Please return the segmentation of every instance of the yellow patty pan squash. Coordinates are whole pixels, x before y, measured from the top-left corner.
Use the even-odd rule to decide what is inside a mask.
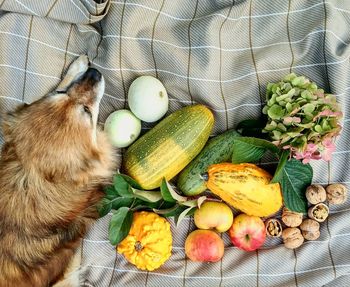
[[[140,211],[142,212],[135,212],[133,216],[133,220],[131,228],[127,237],[118,245],[117,250],[119,253],[124,255],[127,260],[138,268],[144,270],[152,271],[158,268],[171,256],[172,246],[172,236],[169,222],[164,218],[152,212]]]

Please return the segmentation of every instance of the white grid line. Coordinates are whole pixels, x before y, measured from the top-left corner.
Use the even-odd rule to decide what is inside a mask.
[[[84,30],[79,29],[79,27],[77,27],[77,30],[80,32],[85,33],[90,32],[95,33],[99,35],[101,34],[96,31],[97,30],[90,29],[92,30],[88,29]]]
[[[25,69],[10,65],[2,64],[0,64],[0,67],[12,68],[13,69],[29,73],[30,74],[36,75],[48,78],[56,79],[60,80],[60,78],[59,77],[47,75],[26,70]]]
[[[21,2],[17,0],[15,0],[16,2],[24,8],[31,13],[36,16],[39,16],[39,14],[38,14],[25,5]]]
[[[259,106],[262,104],[260,103],[248,103],[246,104],[241,104],[237,106],[230,108],[226,110],[225,109],[221,109],[209,108],[213,111],[218,112],[222,112],[231,111],[241,107],[248,106]],[[127,100],[123,98],[118,98],[106,93],[103,94],[105,95],[116,100],[117,101],[121,102],[125,102]],[[169,102],[170,101],[182,103],[192,103],[191,101],[181,100],[174,98],[169,98]],[[197,103],[196,101],[193,103]]]
[[[226,49],[214,46],[180,46],[161,40],[153,39],[154,42],[157,42],[175,47],[181,49],[214,49],[229,52],[247,51],[251,48],[240,48]],[[0,34],[4,34],[13,36],[28,40],[30,40],[62,52],[75,56],[79,56],[79,54],[54,46],[36,39],[27,37],[19,34],[4,31],[0,31]],[[296,41],[291,41],[290,43],[293,44],[299,43],[303,41],[308,37],[312,35],[325,32],[331,34],[344,44],[349,45],[350,43],[344,41],[337,35],[333,31],[329,30],[325,30],[321,29],[323,30],[318,30],[310,32],[301,39]],[[141,38],[125,36],[113,35],[106,35],[102,38],[118,38],[137,41],[141,40],[142,41],[147,41],[151,42],[152,40],[151,38]],[[260,49],[274,46],[279,45],[289,45],[290,42],[277,42],[279,43],[274,43],[266,45],[260,46],[253,46],[252,49]],[[93,32],[99,34],[98,32],[93,30],[89,30],[83,31],[78,29],[78,31],[83,32]]]
[[[220,50],[226,52],[233,52],[250,51],[250,49],[256,50],[257,49],[262,49],[275,46],[282,45],[297,44],[302,42],[310,36],[316,34],[325,32],[331,34],[341,42],[346,45],[349,45],[350,43],[348,43],[343,40],[336,34],[333,31],[329,30],[320,29],[320,30],[313,31],[305,35],[302,39],[294,41],[288,42],[280,42],[259,46],[255,46],[244,48],[233,48],[227,49],[209,45],[207,46],[180,46],[161,40],[157,39],[153,39],[153,42],[155,42],[168,45],[176,48],[188,50],[189,49],[209,49]],[[104,39],[109,38],[113,38],[139,41],[143,41],[152,42],[152,38],[136,37],[124,36],[109,34],[103,36]]]
[[[0,96],[0,98],[8,99],[22,103],[23,103],[22,100],[15,98],[3,96]]]
[[[220,112],[231,111],[242,107],[249,106],[259,106],[262,104],[258,103],[246,103],[248,104],[243,104],[236,106],[233,107],[226,110],[224,109],[218,109],[212,108],[210,109],[216,112]],[[103,94],[107,96],[121,102],[125,102],[125,99],[118,98],[106,93]],[[47,75],[39,74],[29,71],[26,72],[34,74],[41,76],[57,79],[61,79],[60,78],[52,76]],[[172,101],[182,103],[187,103],[190,101],[176,99],[174,98],[169,98],[169,101]],[[0,96],[0,98],[10,99],[13,100],[22,102],[21,100],[11,97],[4,96]],[[264,165],[278,163],[276,162],[267,162],[263,163],[260,164]],[[340,151],[336,152],[333,152],[333,154],[343,153],[350,152],[348,151]],[[350,118],[342,120],[344,124],[350,121]],[[10,67],[23,71],[25,70],[13,66],[10,66]],[[3,66],[9,66],[7,65],[1,65],[0,63],[0,67]],[[103,122],[99,122],[99,124],[104,124]]]
[[[346,87],[344,90],[344,92],[342,92],[341,94],[337,94],[338,97],[342,96],[348,93],[346,92],[345,92],[346,91],[350,89],[350,87]]]
[[[76,1],[71,0],[70,1],[81,13],[85,18],[89,20],[89,17],[85,14],[83,10],[81,10],[81,8],[74,2]]]
[[[337,237],[345,237],[350,236],[350,233],[346,233],[342,234],[338,234],[334,235],[327,240],[321,240],[305,241],[304,244],[317,243],[327,243],[333,239]],[[93,240],[85,238],[83,240],[86,242],[92,243],[105,244],[110,244],[110,241],[108,240]],[[283,246],[283,243],[281,243],[274,246],[269,246],[262,248],[259,249],[261,250],[267,250],[278,247]],[[185,248],[181,246],[172,246],[173,249],[182,250],[186,249]],[[234,246],[225,246],[225,249],[239,249],[238,247]],[[348,209],[344,210],[347,211],[348,211]]]
[[[22,35],[9,32],[1,31],[0,30],[0,34],[4,34],[13,36],[28,40],[35,42],[36,42],[45,46],[52,48],[56,50],[63,51],[61,52],[66,53],[75,56],[79,56],[80,54],[75,53],[52,45],[46,43],[33,38],[30,38]]]
[[[240,274],[224,277],[208,276],[209,277],[203,276],[186,276],[186,279],[204,279],[221,280],[237,278],[242,277],[248,277],[252,276],[256,277],[257,275],[260,277],[277,277],[290,275],[299,274],[303,274],[317,271],[330,269],[337,268],[341,268],[350,267],[350,264],[344,264],[340,265],[334,265],[327,266],[306,270],[301,270],[293,272],[278,273],[270,274],[259,273],[259,274],[254,273],[250,273]],[[128,269],[128,270],[116,268],[101,265],[87,264],[88,267],[114,270],[118,272],[123,272],[138,273],[147,274],[147,271],[133,270]],[[154,275],[173,278],[183,278],[183,275],[173,275],[156,272],[152,272],[151,274]]]
[[[341,151],[336,151],[331,154],[340,154],[349,153],[350,151],[350,150],[345,150]]]
[[[242,19],[257,18],[261,18],[275,16],[287,15],[288,13],[288,12],[277,12],[275,13],[263,14],[259,15],[243,16],[241,16],[237,18],[230,17],[226,17],[225,15],[218,13],[213,13],[208,15],[197,17],[192,20],[196,21],[202,19],[208,18],[209,17],[218,16],[223,18],[227,18],[228,20],[237,21],[241,20]],[[147,10],[163,15],[172,19],[178,20],[181,21],[190,21],[193,19],[191,18],[180,18],[158,10],[147,6],[145,5],[134,3],[127,3],[116,1],[111,1],[112,4],[116,4],[123,5],[140,7]],[[322,2],[303,9],[289,11],[289,13],[290,14],[298,13],[307,11],[312,9],[318,6],[322,6],[326,4],[330,6],[336,10],[338,10],[342,12],[350,13],[350,11],[336,7],[330,2],[325,1],[327,2]]]
[[[286,67],[284,68],[280,68],[264,70],[258,70],[256,73],[255,71],[235,78],[221,81],[219,80],[200,78],[193,77],[189,77],[169,71],[160,69],[157,69],[158,72],[169,74],[176,76],[180,78],[189,79],[195,81],[201,81],[219,83],[229,83],[237,81],[245,78],[251,76],[258,74],[268,73],[272,72],[285,71],[290,69],[290,67]],[[92,62],[93,64],[102,69],[110,71],[128,71],[142,73],[150,72],[154,72],[156,70],[153,68],[149,69],[145,69],[119,68],[109,68],[101,65],[95,62]],[[342,60],[333,62],[329,62],[325,63],[324,62],[309,64],[300,65],[296,65],[292,68],[296,69],[310,67],[330,65],[335,65],[340,64],[346,62],[350,57],[350,53],[347,57]]]

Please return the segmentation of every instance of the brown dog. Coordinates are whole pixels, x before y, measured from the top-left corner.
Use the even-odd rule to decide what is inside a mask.
[[[101,198],[103,185],[110,181],[116,165],[112,148],[102,132],[97,129],[98,106],[104,91],[104,79],[97,70],[89,68],[87,56],[81,56],[70,67],[66,76],[58,87],[56,91],[30,105],[25,105],[14,112],[5,116],[2,126],[5,140],[0,161],[0,287],[49,286],[61,278],[90,222],[97,217],[96,204]]]

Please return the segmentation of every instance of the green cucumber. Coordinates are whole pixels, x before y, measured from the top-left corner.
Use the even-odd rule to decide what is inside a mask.
[[[179,175],[177,182],[177,186],[185,195],[190,196],[198,195],[206,190],[206,186],[205,181],[201,178],[201,174],[207,171],[208,166],[213,164],[220,163],[231,160],[233,149],[233,142],[236,137],[240,136],[240,134],[234,130],[229,130],[221,134],[210,139],[207,143],[203,149],[193,161],[189,164],[186,167]]]

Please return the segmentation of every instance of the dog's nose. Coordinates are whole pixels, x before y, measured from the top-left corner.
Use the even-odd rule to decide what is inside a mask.
[[[89,68],[84,75],[84,78],[87,80],[92,80],[94,82],[99,82],[101,79],[101,73],[97,70],[93,68]]]

